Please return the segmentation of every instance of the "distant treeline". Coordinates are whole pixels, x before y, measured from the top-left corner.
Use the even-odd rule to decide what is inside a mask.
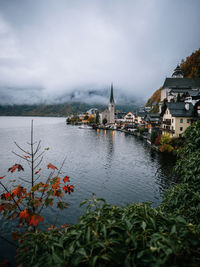
[[[97,108],[101,111],[108,107],[104,105],[97,104],[91,105],[93,104],[79,103],[77,102],[75,103],[54,104],[48,105],[44,104],[40,105],[0,105],[0,116],[68,116],[72,114],[78,114],[83,113],[90,109],[91,108]],[[138,108],[136,107],[138,106],[129,104],[127,105],[116,105],[116,110],[118,110],[121,112],[125,112],[134,111]]]

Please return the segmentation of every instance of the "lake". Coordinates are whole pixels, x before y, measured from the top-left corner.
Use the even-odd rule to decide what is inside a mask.
[[[69,208],[64,211],[58,220],[59,224],[67,223],[72,224],[76,223],[79,216],[83,213],[84,207],[80,208],[79,206],[82,201],[87,198],[91,198],[93,193],[111,203],[118,205],[124,205],[131,202],[153,202],[154,207],[161,202],[163,192],[173,183],[175,179],[172,173],[172,168],[174,164],[174,158],[168,155],[159,153],[153,150],[142,140],[137,137],[120,132],[88,129],[81,129],[77,126],[66,125],[65,118],[21,117],[0,117],[0,145],[1,151],[0,172],[0,176],[6,175],[8,168],[16,163],[23,165],[26,169],[23,173],[19,173],[10,174],[3,180],[10,189],[11,187],[10,179],[16,179],[16,183],[24,183],[18,180],[19,175],[25,178],[30,177],[30,169],[22,159],[15,156],[12,151],[20,153],[19,149],[15,146],[14,141],[27,150],[30,137],[31,120],[34,119],[34,137],[35,141],[41,140],[42,149],[47,148],[42,165],[41,178],[44,182],[48,172],[46,167],[48,163],[51,163],[59,168],[66,156],[65,164],[62,169],[63,175],[70,176],[70,181],[75,187],[74,193],[70,195],[66,195],[66,201],[70,204]],[[1,250],[0,263],[3,258],[11,258],[14,250],[0,239],[0,252]],[[48,223],[53,224],[55,221],[56,209],[52,206],[45,214]],[[9,234],[13,225],[1,220],[0,231]]]

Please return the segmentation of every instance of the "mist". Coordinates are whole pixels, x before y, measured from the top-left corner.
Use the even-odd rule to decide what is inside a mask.
[[[92,0],[78,1],[62,0],[58,1],[52,0],[23,0],[19,1],[11,0],[0,0],[0,104],[60,103],[67,101],[78,101],[106,103],[111,82],[115,83],[114,88],[118,101],[125,99],[147,99],[154,91],[162,85],[166,76],[170,77],[177,64],[183,59],[199,48],[200,40],[199,28],[200,22],[199,12],[200,4],[199,0],[170,0],[166,1],[152,0]]]

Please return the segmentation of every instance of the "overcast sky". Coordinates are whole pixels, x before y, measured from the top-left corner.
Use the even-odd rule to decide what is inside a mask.
[[[166,76],[171,76],[173,70],[180,61],[200,47],[200,18],[199,14],[200,6],[200,0],[0,0],[0,77],[1,103],[7,99],[9,95],[16,101],[32,102],[36,95],[43,100],[52,97],[78,90],[97,89],[103,90],[109,87],[111,82],[115,83],[113,87],[126,94],[147,98],[158,88],[162,85]]]

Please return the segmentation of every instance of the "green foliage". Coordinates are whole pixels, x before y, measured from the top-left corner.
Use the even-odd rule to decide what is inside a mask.
[[[167,100],[166,97],[163,101],[161,108],[161,118],[163,116],[167,108],[166,102],[167,104]]]
[[[160,142],[161,145],[168,144],[172,143],[171,142],[171,139],[169,134],[166,133],[162,135]]]
[[[161,207],[163,211],[177,216],[179,215],[183,217],[190,223],[192,223],[199,224],[200,212],[200,183],[196,184],[196,185],[192,183],[182,183],[175,186],[168,190],[164,196],[161,206]]]
[[[152,131],[151,136],[151,143],[154,144],[156,140],[157,136],[158,136],[156,131]]]
[[[107,119],[105,117],[103,120],[103,121],[104,126],[107,122]]]
[[[148,132],[148,129],[144,127],[138,127],[138,130],[141,135],[144,135],[144,133]]]
[[[154,114],[159,112],[159,105],[157,104],[152,108],[151,113],[153,113]]]
[[[119,207],[108,204],[103,199],[95,199],[94,196],[92,200],[87,200],[88,205],[83,216],[80,219],[79,223],[70,228],[66,228],[62,231],[58,230],[53,230],[48,233],[43,232],[26,234],[20,244],[18,256],[18,261],[24,265],[39,266],[178,266],[197,266],[200,251],[199,248],[200,243],[199,226],[188,224],[185,219],[179,216],[169,216],[158,209],[152,208],[150,204],[146,203],[140,204],[130,204],[125,207]]]
[[[179,159],[177,162],[175,169],[176,172],[181,178],[184,182],[190,181],[193,182],[199,182],[200,176],[200,120],[190,125],[192,126],[188,127],[184,134],[185,141],[185,145],[183,147],[179,149],[178,153]]]
[[[95,121],[96,124],[99,124],[100,120],[99,110],[98,112],[97,110]]]
[[[171,143],[170,144],[175,148],[173,149],[177,150],[182,147],[183,147],[185,140],[183,137],[177,137],[179,138],[175,137],[172,137],[171,139]]]
[[[48,232],[42,232],[28,233],[20,240],[18,252],[18,262],[24,266],[93,266],[167,266],[199,266],[200,260],[200,178],[199,174],[200,158],[200,120],[191,126],[186,130],[184,136],[185,140],[184,146],[178,151],[179,159],[176,165],[176,170],[180,175],[182,183],[177,184],[167,191],[163,197],[163,201],[159,207],[153,208],[150,203],[134,204],[130,204],[124,207],[120,207],[108,204],[102,199],[97,199],[93,196],[92,200],[86,200],[81,204],[88,204],[85,211],[78,224],[71,227],[60,229],[53,229]],[[162,141],[162,146],[171,146],[169,138],[166,135]]]

